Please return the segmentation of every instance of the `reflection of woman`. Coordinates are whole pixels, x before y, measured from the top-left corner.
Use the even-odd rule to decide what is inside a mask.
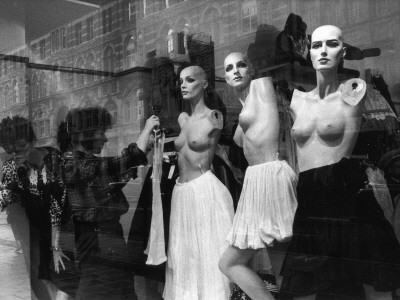
[[[134,280],[133,273],[127,269],[127,245],[124,238],[120,217],[128,211],[129,205],[122,189],[129,180],[137,177],[137,166],[147,163],[146,150],[153,128],[159,125],[158,117],[153,116],[148,119],[142,132],[136,142],[131,144],[117,157],[98,157],[107,141],[105,133],[112,125],[111,114],[105,109],[100,107],[75,108],[67,114],[65,123],[60,126],[58,134],[59,143],[64,155],[66,163],[65,170],[65,182],[67,187],[68,199],[73,216],[75,231],[76,262],[81,273],[81,277],[77,294],[79,299],[137,299],[134,288]],[[98,283],[105,279],[102,274],[106,274],[107,283],[98,288]],[[63,262],[60,258],[55,264],[56,271],[60,271],[58,264]]]
[[[190,101],[193,114],[181,113],[178,120],[182,131],[174,143],[179,154],[178,163],[180,174],[173,192],[171,208],[168,256],[166,274],[166,284],[164,294],[164,299],[222,299],[226,300],[230,293],[229,280],[218,270],[218,262],[221,255],[227,246],[225,239],[232,223],[233,213],[233,202],[229,191],[210,171],[211,166],[223,124],[223,115],[207,95],[207,88],[208,84],[204,70],[196,65],[182,70],[180,77],[182,95],[184,100]]]
[[[282,291],[294,296],[314,299],[316,294],[349,294],[351,289],[363,286],[368,299],[391,299],[391,290],[400,286],[400,248],[391,228],[372,193],[361,191],[367,181],[365,170],[358,162],[350,158],[358,136],[365,97],[365,82],[356,78],[339,85],[337,73],[338,66],[345,52],[341,30],[333,25],[318,27],[312,34],[311,56],[317,77],[317,88],[307,93],[295,90],[290,108],[294,119],[292,135],[297,145],[298,164],[300,171],[298,190],[299,205],[296,214],[293,229],[294,235],[285,260],[282,271],[283,278]]]
[[[273,243],[275,239],[281,241],[291,237],[293,216],[297,205],[295,195],[296,175],[286,162],[277,159],[279,132],[279,118],[274,89],[270,78],[262,78],[251,81],[252,69],[244,55],[240,53],[231,53],[224,61],[226,82],[234,88],[243,107],[239,117],[239,124],[234,137],[235,142],[242,147],[249,166],[246,171],[243,187],[232,229],[228,236],[230,246],[226,251],[220,262],[221,269],[252,299],[271,299],[272,297],[260,277],[248,266],[250,261],[258,251]]]
[[[3,182],[6,190],[2,191],[3,198],[0,204],[1,210],[11,202],[19,201],[25,208],[29,221],[29,228],[22,241],[22,248],[30,275],[32,292],[40,299],[54,299],[58,289],[50,282],[52,253],[51,246],[56,246],[52,249],[57,253],[58,247],[51,240],[52,235],[57,231],[61,223],[61,213],[65,200],[66,191],[61,177],[62,171],[62,160],[58,152],[51,148],[34,148],[32,143],[36,139],[30,123],[26,119],[19,116],[14,116],[9,128],[13,138],[12,146],[15,156],[5,162],[2,169],[3,175]]]

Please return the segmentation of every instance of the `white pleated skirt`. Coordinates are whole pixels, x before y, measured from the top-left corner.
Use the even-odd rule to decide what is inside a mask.
[[[278,160],[258,165],[248,167],[245,175],[242,192],[239,201],[232,228],[227,237],[228,243],[241,249],[260,249],[272,244],[274,240],[283,241],[290,239],[292,235],[292,229],[295,212],[297,208],[296,190],[297,180],[297,175],[285,161]]]
[[[218,268],[219,259],[228,246],[226,236],[231,228],[234,214],[232,197],[225,186],[209,170],[201,176],[187,183],[176,183],[173,191],[171,207],[168,254],[166,272],[166,282],[163,297],[168,300],[203,300],[215,299],[227,300],[230,294],[230,284],[228,279]]]

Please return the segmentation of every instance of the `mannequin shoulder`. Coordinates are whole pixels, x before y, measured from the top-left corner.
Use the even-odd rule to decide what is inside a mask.
[[[361,79],[357,78],[352,78],[354,79],[350,79],[343,82],[339,85],[339,90],[341,93],[342,100],[346,103],[351,106],[356,106],[365,99],[367,89],[367,85],[365,81]]]
[[[179,115],[178,120],[178,122],[181,128],[187,121],[188,121],[189,117],[188,113],[184,112],[183,112]]]
[[[209,114],[209,118],[211,122],[212,123],[214,128],[221,129],[223,128],[223,117],[222,113],[218,110],[214,109],[215,110],[211,110]]]
[[[263,101],[264,102],[276,101],[275,98],[275,90],[273,84],[272,77],[264,77],[253,80],[252,81],[250,86],[249,97],[253,99],[259,99]]]

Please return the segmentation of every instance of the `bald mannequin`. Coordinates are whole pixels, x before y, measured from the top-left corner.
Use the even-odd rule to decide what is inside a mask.
[[[279,135],[279,122],[278,111],[275,94],[271,78],[266,77],[251,81],[254,74],[253,69],[247,57],[239,52],[228,54],[224,61],[225,75],[226,82],[233,88],[238,99],[242,103],[243,108],[239,116],[239,124],[234,136],[234,141],[240,146],[244,148],[244,153],[249,165],[255,165],[275,160],[278,149]],[[251,89],[254,96],[246,99]],[[259,82],[263,84],[256,84]]]
[[[248,295],[253,300],[274,299],[261,278],[249,267],[249,263],[261,249],[265,249],[275,240],[282,241],[291,237],[292,233],[292,222],[297,205],[295,193],[296,175],[286,162],[278,159],[279,130],[279,116],[275,93],[271,77],[265,77],[253,80],[254,71],[248,58],[240,52],[235,52],[228,55],[224,60],[225,78],[228,85],[234,89],[235,95],[243,106],[242,110],[239,116],[239,124],[235,132],[234,139],[235,143],[243,148],[245,157],[249,164],[245,175],[243,187],[232,228],[227,238],[229,246],[220,261],[220,269]]]
[[[350,105],[342,100],[341,95],[338,91],[340,87],[337,71],[340,60],[344,57],[346,49],[343,45],[342,31],[337,26],[328,25],[317,28],[313,33],[310,54],[317,76],[317,87],[309,93],[303,93],[295,90],[291,107],[291,112],[294,122],[292,129],[292,136],[295,140],[297,145],[298,164],[300,172],[330,164],[336,163],[344,157],[350,157],[358,135],[361,119],[361,110],[365,92],[358,95],[355,103]]]
[[[209,299],[226,300],[230,294],[230,284],[228,278],[218,270],[218,262],[227,245],[225,238],[232,224],[233,214],[233,201],[228,190],[210,170],[223,125],[223,116],[221,112],[213,107],[214,103],[207,96],[206,90],[208,86],[206,75],[203,69],[197,66],[192,66],[182,70],[180,76],[181,91],[184,101],[190,101],[192,111],[190,115],[185,112],[181,113],[178,119],[181,131],[175,142],[175,147],[178,154],[179,177],[173,191],[171,203],[170,229],[166,275],[166,283],[163,297],[167,300],[194,299],[205,300]]]
[[[339,64],[346,52],[343,42],[343,33],[337,26],[327,25],[317,28],[312,34],[310,54],[317,80],[315,88],[309,92],[294,91],[290,108],[293,119],[292,136],[295,140],[300,173],[297,191],[299,204],[293,224],[293,237],[287,253],[281,273],[284,277],[282,291],[299,297],[294,299],[312,299],[327,292],[335,293],[338,288],[340,297],[345,293],[353,296],[351,289],[363,288],[367,299],[392,299],[390,291],[400,286],[400,246],[376,199],[367,192],[362,193],[368,180],[364,167],[358,160],[350,158],[360,130],[362,112],[366,96],[366,83],[360,79],[351,79],[339,84],[337,71]]]
[[[181,88],[183,99],[190,102],[192,110],[191,117],[185,112],[180,114],[178,121],[181,128],[181,133],[175,142],[176,148],[179,154],[178,161],[180,172],[180,182],[187,182],[199,176],[204,172],[210,169],[222,128],[223,124],[223,120],[222,113],[217,110],[209,109],[204,102],[204,94],[208,84],[205,72],[201,67],[196,66],[192,66],[182,70],[180,77]]]

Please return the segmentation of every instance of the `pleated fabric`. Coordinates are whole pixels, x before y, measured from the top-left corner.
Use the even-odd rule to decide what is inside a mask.
[[[227,237],[228,243],[241,249],[260,249],[272,244],[274,240],[281,242],[289,239],[292,235],[292,227],[295,213],[297,206],[296,194],[297,176],[286,161],[279,160],[253,166],[249,166],[246,171],[242,190],[232,228]]]
[[[228,278],[222,274],[218,267],[219,259],[228,246],[225,239],[232,225],[234,211],[232,198],[226,187],[209,171],[201,176],[187,183],[177,183],[174,188],[172,198],[170,222],[170,229],[166,275],[166,283],[163,297],[168,300],[204,300],[215,299],[227,300],[230,294],[230,284]]]

